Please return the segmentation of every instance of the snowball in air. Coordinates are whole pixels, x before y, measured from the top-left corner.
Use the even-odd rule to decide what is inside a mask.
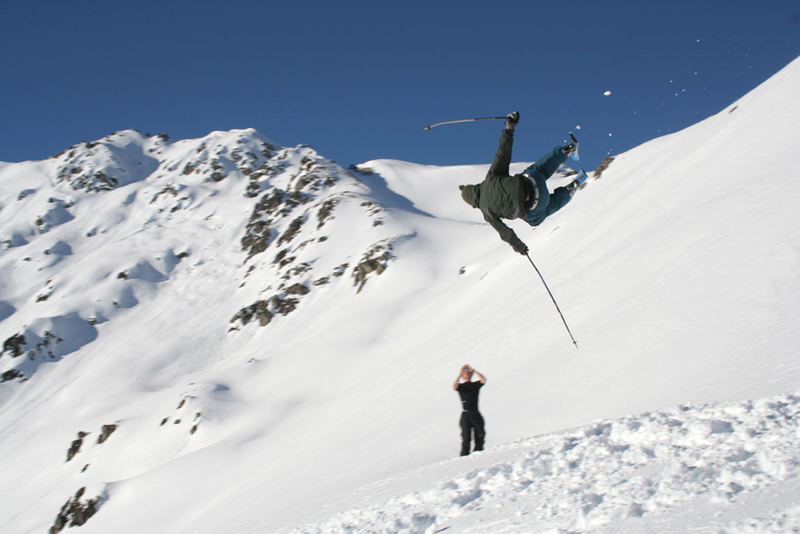
[[[612,93],[612,91],[608,90],[607,90],[603,93],[605,97],[606,96],[610,96]]]

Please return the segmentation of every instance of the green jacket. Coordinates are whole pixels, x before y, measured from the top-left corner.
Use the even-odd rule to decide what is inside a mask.
[[[485,178],[480,184],[460,186],[462,197],[467,203],[481,211],[485,219],[499,234],[502,240],[514,246],[514,242],[520,241],[512,229],[505,225],[500,219],[523,218],[527,212],[525,205],[526,194],[530,191],[528,180],[521,175],[509,176],[509,169],[513,144],[514,129],[504,129],[501,135],[499,146],[492,164]]]

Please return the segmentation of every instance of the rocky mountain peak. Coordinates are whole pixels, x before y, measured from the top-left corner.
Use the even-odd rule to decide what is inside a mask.
[[[200,287],[212,276],[214,284],[229,287],[230,303],[219,312],[221,327],[239,330],[255,317],[262,326],[297,309],[307,295],[350,275],[352,291],[361,291],[368,279],[385,271],[398,229],[384,225],[387,214],[370,190],[370,175],[326,159],[309,146],[280,147],[253,129],[212,132],[203,138],[172,141],[165,135],[150,135],[131,130],[119,131],[95,141],[80,143],[44,162],[7,166],[0,178],[5,225],[0,239],[6,246],[0,261],[2,275],[23,289],[15,295],[0,294],[0,310],[4,315],[0,336],[4,341],[0,371],[5,380],[29,378],[43,361],[57,361],[98,339],[98,325],[127,317],[145,300],[156,301],[182,276]],[[354,223],[367,229],[353,236]],[[222,268],[224,276],[208,274]]]

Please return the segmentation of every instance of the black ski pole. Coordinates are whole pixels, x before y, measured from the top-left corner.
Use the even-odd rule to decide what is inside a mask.
[[[560,309],[552,293],[546,283],[541,273],[534,263],[529,254],[526,253],[526,256],[535,270],[539,276],[552,300],[571,339],[577,350],[578,345],[565,319],[563,314]]]
[[[504,116],[500,117],[494,116],[489,117],[483,117],[464,119],[455,120],[447,121],[431,124],[425,126],[425,130],[430,131],[432,128],[443,125],[461,123],[472,122],[484,120],[504,120],[508,117]]]

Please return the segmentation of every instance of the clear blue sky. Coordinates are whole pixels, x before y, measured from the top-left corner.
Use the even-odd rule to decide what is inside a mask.
[[[254,127],[281,145],[310,144],[323,155],[347,165],[375,158],[394,158],[429,164],[485,163],[492,159],[501,122],[490,121],[423,130],[427,123],[453,119],[521,111],[514,161],[530,161],[578,126],[584,167],[591,170],[608,153],[618,153],[655,137],[678,130],[721,110],[800,55],[800,0],[549,1],[354,1],[140,0],[135,2],[79,0],[54,2],[5,0],[0,5],[0,161],[43,159],[74,144],[127,128],[179,138],[202,136],[213,130]]]

